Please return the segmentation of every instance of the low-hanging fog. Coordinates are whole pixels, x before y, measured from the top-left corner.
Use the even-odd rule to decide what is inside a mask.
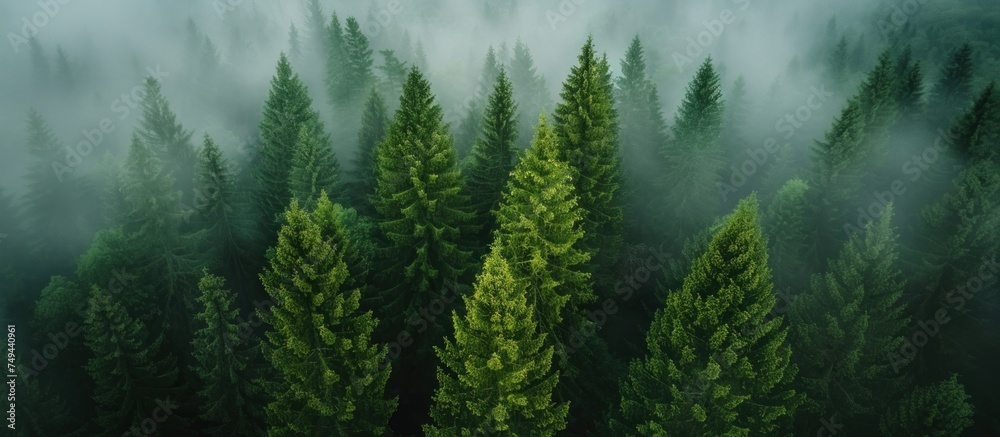
[[[16,432],[26,435],[210,434],[252,435],[293,430],[311,435],[608,434],[870,435],[987,435],[1000,433],[1000,382],[990,369],[1000,341],[995,257],[1000,246],[1000,92],[990,85],[1000,77],[1000,12],[992,0],[699,1],[492,0],[211,0],[45,0],[0,3],[0,319],[17,330],[9,362],[17,371]],[[285,293],[303,286],[280,269],[315,261],[315,253],[280,264],[294,243],[292,197],[345,264],[346,277],[327,292],[360,289],[360,303],[331,315],[370,312],[373,326],[330,323],[371,344],[387,380],[348,376],[357,350],[337,342],[332,373],[347,383],[317,382],[307,358],[295,355],[295,334],[328,327],[281,325],[305,318]],[[136,345],[151,343],[169,360],[141,371],[171,373],[171,382],[155,394],[98,375],[103,362],[96,297],[111,289],[109,302],[143,327]],[[480,310],[516,311],[496,297],[525,296],[543,348],[517,357],[541,354],[543,366],[511,386],[490,379],[509,368],[488,359],[495,344],[458,334]],[[237,402],[207,379],[208,281],[222,277],[235,316],[229,317],[258,380],[268,388]],[[569,168],[578,236],[556,225],[574,214],[558,208],[557,184],[534,196],[517,197],[530,163]],[[275,75],[282,55],[305,87],[318,124],[283,126],[310,115],[288,101],[272,108],[270,97],[289,90]],[[419,137],[436,122],[414,112],[415,73],[426,79],[449,141]],[[325,186],[320,164],[294,169],[307,131],[331,151],[338,169]],[[508,141],[497,115],[498,68],[510,77],[516,124]],[[143,143],[154,156],[180,144],[198,155],[151,157],[156,168],[137,168]],[[217,145],[230,179],[208,177],[207,143]],[[142,423],[167,396],[181,405],[147,430]],[[553,131],[559,159],[545,160],[539,114]],[[503,296],[495,269],[503,259],[519,292]],[[386,121],[373,131],[369,92],[384,99]],[[644,78],[630,77],[629,49],[640,43]],[[579,69],[582,49],[592,38],[596,76]],[[328,187],[336,219],[323,222],[319,186]],[[362,86],[337,80],[360,65],[373,79]],[[299,196],[294,175],[314,170],[311,196]],[[513,161],[487,162],[493,144],[511,146]],[[464,297],[435,308],[437,292],[450,287]],[[290,394],[293,381],[319,397],[312,405]],[[468,376],[479,353],[493,373]],[[751,209],[756,218],[748,233],[733,236]],[[441,152],[424,161],[403,145]],[[559,321],[544,318],[547,299],[555,301]],[[149,99],[150,77],[161,87],[161,100]],[[579,299],[570,272],[585,272]],[[537,76],[519,74],[527,53]],[[481,328],[501,339],[522,331]],[[270,198],[274,173],[287,188]],[[532,378],[559,374],[553,389]],[[487,399],[472,408],[462,389]],[[212,210],[236,224],[220,229]],[[468,363],[449,362],[446,344]],[[497,315],[479,323],[516,323]],[[490,195],[482,184],[500,178]],[[519,238],[529,228],[543,237]]]

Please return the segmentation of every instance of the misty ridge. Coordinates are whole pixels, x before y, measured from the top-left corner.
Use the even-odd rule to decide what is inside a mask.
[[[207,0],[0,2],[0,261],[0,325],[7,327],[6,432],[22,436],[217,435],[565,435],[570,436],[999,435],[1000,295],[1000,9],[994,0],[701,1],[461,0]]]

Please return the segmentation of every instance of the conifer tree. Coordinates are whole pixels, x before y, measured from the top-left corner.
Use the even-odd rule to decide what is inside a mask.
[[[720,141],[724,111],[719,77],[709,57],[701,66],[688,87],[672,128],[673,138],[664,145],[663,154],[666,164],[663,170],[662,189],[665,194],[666,224],[671,231],[669,237],[677,245],[688,235],[698,231],[708,224],[720,206],[718,187],[722,165]]]
[[[341,242],[325,238],[319,225],[293,200],[285,214],[277,245],[273,250],[269,266],[261,276],[265,289],[276,304],[269,313],[259,315],[274,328],[267,335],[264,353],[280,377],[267,386],[273,400],[266,409],[271,435],[380,435],[385,432],[388,419],[395,408],[395,400],[384,399],[385,384],[391,370],[379,367],[386,353],[386,347],[372,344],[371,335],[378,322],[370,312],[359,312],[359,290],[344,290],[342,286],[349,275],[341,254]]]
[[[348,191],[351,203],[358,211],[367,216],[372,216],[376,213],[371,203],[376,189],[376,149],[385,137],[390,120],[385,103],[380,93],[372,87],[362,115],[361,127],[358,133],[358,148],[354,156]]]
[[[951,52],[945,64],[941,69],[938,81],[933,90],[931,98],[932,120],[940,125],[950,125],[952,120],[971,98],[974,62],[972,47],[968,42]]]
[[[486,93],[494,88],[503,66],[498,62],[495,50],[491,45],[487,52],[475,91],[468,103],[467,113],[460,123],[455,140],[459,160],[464,161],[472,152],[476,143],[483,131],[486,116],[485,112],[489,110],[489,101]]]
[[[313,126],[315,138],[323,144],[328,144],[329,139],[322,131],[322,125],[318,120],[318,115],[311,107],[312,102],[307,89],[298,76],[292,70],[286,56],[282,54],[279,60],[275,76],[271,79],[271,87],[263,112],[260,128],[262,142],[259,160],[253,171],[257,185],[255,201],[261,223],[261,231],[266,241],[267,245],[271,245],[277,232],[279,217],[291,199],[289,183],[295,148],[304,125]]]
[[[336,95],[338,104],[349,106],[358,104],[375,82],[375,77],[372,70],[373,61],[372,56],[373,52],[369,45],[368,37],[363,33],[357,20],[353,17],[348,17],[345,24],[343,43],[343,64],[339,66],[342,70]]]
[[[445,280],[459,277],[468,267],[470,252],[460,246],[459,242],[467,232],[472,215],[468,210],[468,199],[460,193],[462,182],[452,141],[442,121],[442,109],[434,102],[429,83],[415,67],[409,74],[396,116],[389,128],[386,137],[377,150],[376,193],[373,203],[379,214],[379,224],[388,242],[386,253],[390,263],[387,269],[385,296],[391,297],[394,310],[390,313],[402,316],[426,303],[431,292],[440,290]]]
[[[395,113],[407,74],[406,62],[401,61],[392,50],[382,50],[379,52],[383,58],[383,63],[376,68],[385,76],[381,82],[381,91],[388,108],[387,112],[391,114]]]
[[[144,83],[144,92],[141,104],[143,111],[136,131],[145,144],[153,150],[159,160],[163,163],[164,171],[173,176],[175,188],[181,191],[185,199],[190,198],[192,189],[197,155],[191,141],[191,132],[184,129],[182,125],[178,122],[166,99],[162,94],[160,83],[152,77],[147,77]]]
[[[811,290],[797,298],[790,310],[791,339],[799,371],[798,385],[806,396],[809,413],[800,415],[799,420],[807,430],[818,420],[836,414],[841,420],[876,425],[886,406],[899,395],[905,384],[896,365],[885,358],[898,351],[909,322],[902,300],[903,282],[901,273],[895,265],[898,255],[895,233],[891,227],[892,209],[891,204],[877,221],[870,223],[863,234],[854,234],[827,272],[813,277]]]
[[[911,52],[908,47],[896,62],[897,91],[896,96],[899,121],[915,122],[923,118],[926,104],[924,86],[923,82],[924,78],[920,63],[911,61]]]
[[[316,136],[319,129],[314,119],[301,125],[293,154],[288,184],[291,197],[298,200],[304,209],[312,209],[318,200],[321,192],[336,193],[338,184],[339,164],[328,141],[321,137]]]
[[[552,106],[551,95],[546,87],[544,78],[536,70],[534,60],[527,46],[520,39],[515,43],[513,54],[508,71],[512,86],[513,99],[519,105],[518,118],[519,136],[518,149],[527,149],[533,139],[533,130],[538,116],[543,113],[547,113]]]
[[[454,340],[447,339],[443,348],[434,347],[442,363],[437,372],[438,385],[431,411],[433,424],[424,426],[425,433],[430,436],[478,435],[482,433],[512,435],[552,436],[565,427],[569,404],[556,402],[551,398],[560,375],[551,370],[554,348],[546,345],[545,335],[538,333],[536,321],[524,287],[511,275],[509,263],[495,250],[486,259],[483,270],[477,279],[473,294],[465,297],[466,315],[461,319],[455,311],[452,316],[455,329]]]
[[[95,286],[92,291],[89,309],[84,327],[84,339],[92,354],[86,369],[95,385],[93,398],[97,409],[93,421],[102,436],[119,436],[141,428],[141,422],[156,411],[160,411],[165,419],[157,425],[157,431],[167,434],[183,432],[189,421],[179,410],[183,388],[178,385],[178,370],[175,358],[171,354],[161,351],[163,336],[150,337],[142,323],[130,317],[122,305]]]
[[[991,82],[964,112],[957,118],[950,131],[953,141],[952,146],[963,160],[969,163],[985,159],[991,159],[1000,164],[1000,147],[998,143],[1000,139],[1000,91],[997,90],[995,82]]]
[[[201,407],[201,418],[210,426],[205,430],[209,435],[242,436],[264,435],[263,409],[266,402],[263,398],[263,387],[255,368],[258,362],[259,344],[241,341],[241,327],[237,321],[239,310],[234,307],[235,295],[224,287],[224,278],[206,273],[199,282],[198,312],[195,316],[196,331],[192,341],[195,364],[191,367],[202,383],[198,395]]]
[[[963,385],[957,381],[957,375],[952,374],[950,378],[926,387],[916,387],[900,400],[894,410],[882,417],[879,427],[881,434],[942,436],[955,437],[962,435],[966,428],[972,426],[973,407],[969,402],[970,397],[966,393]]]
[[[195,192],[195,207],[198,215],[197,224],[202,233],[201,238],[202,252],[207,260],[205,266],[225,272],[227,277],[235,281],[242,288],[258,270],[255,263],[256,257],[249,255],[263,250],[254,245],[259,239],[258,231],[251,217],[251,207],[248,194],[237,187],[236,177],[229,164],[216,144],[209,136],[205,134],[203,147],[199,153]]]
[[[889,129],[895,122],[897,115],[897,78],[895,74],[895,66],[890,52],[886,48],[879,57],[877,63],[860,86],[857,95],[862,113],[863,135],[863,141],[867,156],[881,158],[883,154],[888,152],[886,144]]]
[[[769,239],[769,264],[772,270],[776,288],[780,290],[790,290],[796,294],[808,288],[811,265],[807,256],[811,237],[808,220],[810,219],[809,186],[807,182],[801,179],[793,179],[788,181],[779,189],[768,210],[762,225]]]
[[[619,155],[617,115],[613,107],[613,86],[610,75],[610,70],[606,57],[600,60],[596,55],[592,38],[588,38],[578,58],[578,65],[571,68],[571,73],[564,83],[561,95],[562,100],[556,107],[554,118],[555,131],[560,141],[560,158],[570,164],[573,174],[573,180],[580,206],[584,213],[582,248],[591,254],[592,270],[602,277],[594,279],[604,282],[612,266],[617,262],[623,238],[622,220],[621,164]],[[599,287],[606,290],[611,287]]]
[[[298,30],[293,22],[290,27],[288,41],[288,55],[291,62],[296,63],[302,61],[303,55],[302,46]]]
[[[842,90],[846,87],[848,76],[848,44],[846,36],[842,36],[832,52],[828,61],[830,78],[837,90]]]
[[[516,155],[517,125],[516,115],[517,105],[512,99],[511,85],[504,70],[501,68],[487,107],[480,137],[473,148],[466,183],[466,190],[476,217],[476,225],[480,226],[480,243],[484,245],[488,243],[496,226],[495,212],[499,205],[502,193],[511,171],[514,167]]]
[[[694,263],[682,287],[668,295],[665,308],[659,310],[647,335],[648,356],[631,364],[628,377],[623,383],[621,409],[624,427],[628,434],[653,435],[746,435],[750,433],[775,434],[781,426],[789,421],[798,403],[798,395],[789,386],[796,372],[786,340],[787,329],[781,317],[768,317],[775,303],[763,237],[757,221],[757,200],[753,197],[743,200],[713,237],[706,250]]]
[[[16,373],[22,377],[16,382],[16,419],[13,435],[21,437],[42,437],[57,436],[74,437],[93,434],[85,434],[87,427],[76,422],[69,409],[61,397],[52,390],[43,385],[37,376],[30,376],[28,368],[20,364]]]
[[[616,103],[621,122],[621,134],[620,138],[622,163],[622,167],[630,171],[626,185],[628,216],[639,223],[631,223],[632,237],[651,236],[649,232],[642,233],[639,229],[646,229],[653,224],[654,218],[650,203],[642,200],[642,188],[651,186],[662,169],[660,151],[666,139],[665,127],[658,95],[655,85],[648,79],[644,51],[639,38],[635,36],[621,64],[622,76],[616,82]]]
[[[344,66],[346,61],[345,33],[338,16],[334,11],[328,26],[327,35],[328,40],[325,46],[325,72],[324,83],[326,88],[328,103],[333,107],[337,108],[342,100],[342,96],[345,73]]]
[[[330,30],[327,26],[325,15],[320,4],[319,0],[308,0],[306,6],[305,22],[306,26],[305,30],[306,34],[308,54],[307,58],[316,59],[322,59],[328,54],[329,44],[328,31]]]

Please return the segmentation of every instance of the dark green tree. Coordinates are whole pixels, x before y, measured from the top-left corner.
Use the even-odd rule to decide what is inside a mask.
[[[544,77],[537,72],[534,60],[527,46],[520,39],[515,43],[513,54],[508,71],[512,86],[513,99],[519,105],[518,118],[519,135],[518,148],[523,150],[529,146],[533,137],[533,131],[538,115],[548,113],[553,104],[550,93],[546,86]]]
[[[349,107],[360,104],[365,95],[375,83],[375,77],[373,71],[373,52],[369,45],[368,37],[363,33],[357,20],[353,17],[348,17],[345,24],[343,43],[343,64],[339,67],[341,71],[334,102]]]
[[[517,105],[512,99],[511,85],[504,70],[501,68],[487,106],[480,137],[476,142],[473,148],[466,181],[466,191],[471,203],[472,209],[476,215],[475,224],[480,227],[478,243],[485,247],[492,238],[492,234],[496,227],[495,213],[500,203],[502,193],[516,160],[517,122],[516,117]]]
[[[304,209],[311,210],[319,199],[321,192],[332,193],[338,192],[339,174],[339,164],[327,139],[316,134],[321,131],[317,125],[318,121],[312,120],[301,125],[293,154],[288,184],[291,197],[298,200]]]
[[[96,405],[96,414],[92,417],[100,436],[118,436],[141,429],[143,421],[157,413],[156,431],[166,434],[183,433],[190,420],[182,416],[179,410],[184,388],[178,385],[178,368],[174,356],[161,350],[163,336],[150,336],[141,322],[130,317],[123,306],[105,292],[94,287],[84,327],[84,339],[92,354],[86,368],[96,388],[92,397]]]
[[[706,250],[694,263],[682,287],[668,295],[665,308],[658,311],[647,336],[648,356],[632,363],[628,377],[622,384],[622,424],[628,434],[655,435],[748,435],[752,432],[773,435],[791,418],[799,401],[796,393],[790,386],[796,373],[786,341],[787,329],[781,317],[768,317],[775,304],[765,245],[757,219],[757,200],[753,197],[743,200],[713,237]]]
[[[953,142],[952,146],[966,164],[985,159],[991,159],[1000,164],[1000,148],[997,143],[1000,139],[1000,91],[997,90],[995,82],[991,82],[963,113],[956,119],[950,131]]]
[[[671,140],[665,143],[663,150],[666,165],[662,172],[662,191],[665,195],[664,204],[668,238],[678,246],[686,236],[698,231],[711,222],[720,207],[719,184],[721,180],[720,175],[723,164],[720,142],[723,125],[724,107],[719,78],[709,57],[701,66],[687,89],[685,96],[675,117]]]
[[[780,290],[796,294],[808,289],[811,265],[808,261],[808,251],[812,236],[808,220],[810,219],[809,186],[807,182],[801,179],[793,179],[788,181],[778,190],[765,215],[762,225],[769,241],[769,265],[773,272],[775,287]]]
[[[454,311],[452,317],[455,328],[454,340],[446,340],[443,348],[435,348],[442,365],[436,374],[439,384],[431,410],[433,424],[423,426],[427,436],[468,436],[485,434],[552,436],[565,427],[569,403],[553,401],[553,391],[558,383],[559,373],[551,370],[554,349],[538,331],[533,309],[523,286],[514,279],[508,263],[496,250],[486,258],[483,271],[477,279],[473,294],[464,298],[467,310],[463,319]]]
[[[278,379],[269,383],[267,389],[273,400],[266,409],[272,435],[380,435],[385,433],[388,420],[397,401],[384,399],[385,385],[390,369],[380,367],[387,348],[372,343],[371,335],[378,322],[371,313],[359,311],[360,291],[344,290],[342,286],[349,275],[342,256],[341,242],[325,238],[319,225],[293,200],[285,214],[277,245],[273,250],[269,266],[261,276],[265,289],[276,304],[267,315],[260,311],[260,316],[274,328],[268,333],[263,353],[277,371]]]
[[[931,120],[939,125],[947,126],[951,124],[953,118],[966,106],[972,95],[972,86],[974,63],[972,47],[968,42],[951,52],[940,73],[939,78],[932,92],[930,108],[932,108]]]
[[[265,403],[263,386],[256,368],[260,355],[259,343],[244,340],[245,334],[237,320],[239,310],[234,307],[235,295],[225,288],[224,278],[206,273],[199,282],[198,312],[195,316],[196,331],[192,341],[194,364],[191,368],[203,384],[197,394],[200,402],[200,418],[208,424],[207,434],[217,436],[256,436],[265,435],[264,410]]]
[[[617,115],[613,106],[613,88],[607,58],[599,59],[596,55],[592,38],[588,38],[578,58],[578,63],[563,84],[562,100],[556,107],[554,118],[554,129],[560,142],[560,158],[570,164],[576,193],[581,208],[584,212],[582,247],[591,255],[592,271],[599,275],[594,280],[607,283],[611,268],[617,263],[623,240],[623,219],[621,181],[621,164],[619,155]],[[609,291],[612,287],[598,287]]]
[[[442,121],[442,110],[435,102],[429,83],[415,67],[409,74],[397,113],[382,144],[377,148],[376,193],[373,203],[379,214],[379,224],[388,242],[385,252],[389,263],[386,269],[384,296],[391,299],[392,313],[402,317],[427,303],[431,293],[442,289],[445,280],[459,277],[468,267],[470,255],[458,242],[472,230],[467,227],[473,216],[468,210],[468,200],[460,191],[462,181],[452,140]]]
[[[970,397],[966,393],[963,385],[957,381],[957,375],[953,374],[950,378],[933,385],[925,387],[917,387],[902,398],[894,410],[883,416],[879,426],[880,432],[884,434],[937,436],[944,437],[959,437],[972,423],[973,407],[969,402]]]
[[[146,77],[144,84],[144,92],[141,104],[143,111],[136,131],[145,144],[153,150],[157,158],[162,162],[164,171],[173,176],[175,188],[181,191],[185,199],[189,199],[192,193],[197,154],[191,142],[191,132],[187,130],[177,121],[175,113],[171,109],[168,102],[162,93],[160,83],[152,77]]]
[[[361,128],[358,133],[358,147],[353,158],[353,167],[350,173],[347,192],[350,197],[351,205],[364,215],[375,216],[375,210],[372,204],[372,198],[375,194],[377,184],[376,179],[376,164],[377,147],[384,140],[390,120],[384,100],[379,92],[374,87],[370,92],[361,119]]]
[[[863,135],[863,147],[866,151],[867,156],[882,158],[884,154],[888,152],[887,141],[889,128],[895,123],[897,115],[897,80],[894,61],[889,50],[885,49],[881,54],[876,65],[869,73],[858,89],[857,97],[862,113]]]
[[[911,50],[908,46],[895,62],[897,83],[896,90],[896,103],[898,111],[898,120],[913,122],[922,120],[926,108],[924,84],[924,78],[919,61],[913,63]]]

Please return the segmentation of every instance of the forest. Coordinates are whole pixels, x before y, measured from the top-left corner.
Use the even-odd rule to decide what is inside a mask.
[[[7,326],[4,435],[32,436],[1000,436],[1000,19],[996,0],[701,1],[513,0],[195,0],[101,1],[0,2],[0,176],[0,325]]]

